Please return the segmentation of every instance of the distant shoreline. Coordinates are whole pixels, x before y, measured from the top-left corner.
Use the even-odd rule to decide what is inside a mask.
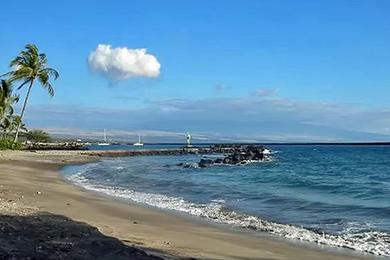
[[[390,145],[390,142],[334,142],[328,143],[320,142],[317,142],[313,143],[264,143],[264,145]]]
[[[194,146],[218,145],[390,145],[390,141],[388,142],[275,142],[253,143],[201,143],[193,143]],[[185,144],[181,143],[144,143],[144,145],[168,145],[166,146],[174,145],[178,145],[185,146]],[[111,145],[127,145],[131,146],[131,144],[123,143],[118,142],[120,143],[114,143]]]

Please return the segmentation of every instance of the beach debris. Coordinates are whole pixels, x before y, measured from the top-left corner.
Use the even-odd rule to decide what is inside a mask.
[[[39,191],[35,192],[39,195],[43,194]]]

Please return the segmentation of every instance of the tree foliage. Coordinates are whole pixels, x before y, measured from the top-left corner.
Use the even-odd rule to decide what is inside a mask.
[[[31,130],[26,133],[26,137],[28,141],[39,142],[50,142],[52,139],[48,133],[42,130],[36,129],[35,130]]]
[[[12,94],[12,89],[11,82],[7,80],[1,80],[0,83],[0,120],[1,138],[8,138],[12,131],[16,129],[16,127],[20,122],[20,117],[14,114],[14,104],[18,103],[19,97]]]
[[[13,140],[5,138],[4,139],[0,139],[0,150],[17,150],[21,149],[22,146],[20,142],[13,142]]]

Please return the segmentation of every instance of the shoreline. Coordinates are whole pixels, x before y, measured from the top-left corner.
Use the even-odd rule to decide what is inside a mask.
[[[124,202],[98,194],[93,193],[64,180],[59,171],[64,166],[72,164],[82,164],[99,160],[100,156],[82,155],[77,152],[52,152],[41,153],[21,152],[4,152],[0,153],[1,184],[0,189],[4,189],[8,193],[0,193],[0,198],[7,199],[18,197],[18,202],[28,207],[35,207],[41,212],[48,212],[65,216],[77,221],[84,222],[99,229],[103,234],[117,238],[127,244],[135,244],[149,252],[156,253],[175,258],[192,257],[203,259],[257,259],[261,258],[272,259],[362,259],[375,257],[374,255],[362,254],[341,249],[312,245],[276,238],[266,235],[260,235],[245,231],[237,231],[229,228],[184,216],[149,207],[144,207],[135,203]]]

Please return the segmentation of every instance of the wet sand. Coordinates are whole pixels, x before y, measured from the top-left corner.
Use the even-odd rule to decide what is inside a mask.
[[[127,245],[136,247],[144,250],[148,253],[170,258],[223,259],[365,259],[370,257],[356,254],[347,250],[322,250],[266,236],[261,236],[244,232],[237,232],[201,221],[197,221],[171,213],[126,202],[117,201],[103,196],[85,191],[64,181],[59,174],[59,170],[66,164],[77,163],[82,163],[99,159],[99,157],[89,154],[82,154],[76,151],[46,152],[0,152],[0,216],[16,215],[29,216],[43,214],[51,214],[93,227],[97,228],[102,235],[115,238]]]

